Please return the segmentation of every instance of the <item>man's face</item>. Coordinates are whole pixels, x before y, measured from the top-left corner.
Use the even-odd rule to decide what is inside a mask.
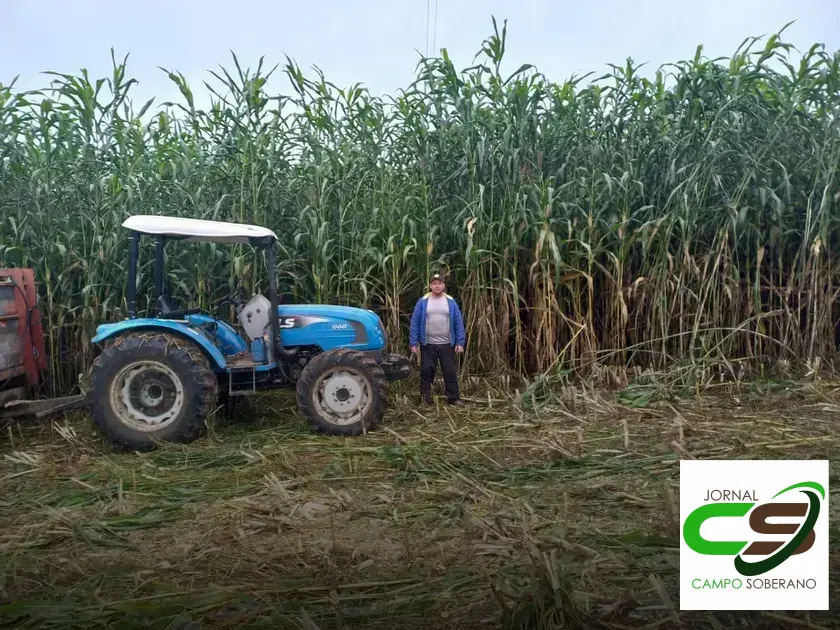
[[[445,289],[445,284],[440,280],[433,280],[430,284],[431,291],[436,295],[442,294]]]

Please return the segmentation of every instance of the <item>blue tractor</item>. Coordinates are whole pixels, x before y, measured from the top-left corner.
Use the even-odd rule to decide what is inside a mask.
[[[86,404],[94,422],[114,446],[136,450],[148,450],[163,442],[189,443],[203,435],[208,415],[223,404],[228,408],[239,396],[273,388],[295,388],[300,412],[314,429],[330,435],[354,436],[372,430],[381,419],[388,405],[388,382],[411,375],[410,361],[402,355],[385,355],[387,339],[380,317],[368,309],[329,305],[279,304],[276,272],[276,234],[266,227],[173,217],[140,215],[127,218],[122,226],[129,230],[129,264],[126,296],[128,316],[125,320],[99,326],[92,341],[102,347],[91,368]],[[245,301],[241,287],[214,303],[216,308],[233,305],[241,332],[215,314],[196,308],[180,308],[166,292],[164,278],[164,245],[167,240],[249,245],[266,252],[268,296],[257,293]],[[141,236],[153,237],[155,245],[154,317],[138,317],[136,305],[138,255]]]

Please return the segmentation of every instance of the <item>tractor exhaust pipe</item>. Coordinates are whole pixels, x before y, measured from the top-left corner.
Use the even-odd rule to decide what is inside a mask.
[[[278,309],[279,303],[277,289],[276,260],[276,242],[272,239],[267,247],[267,260],[269,287],[268,296],[270,302],[271,314],[270,320],[272,349],[276,355],[289,359],[294,358],[298,352],[297,348],[289,350],[283,347],[280,338],[278,315]]]
[[[277,353],[280,349],[279,322],[278,321],[278,305],[276,266],[276,244],[274,240],[270,240],[267,249],[267,261],[269,286],[268,297],[270,302],[271,314],[270,321],[272,349]]]

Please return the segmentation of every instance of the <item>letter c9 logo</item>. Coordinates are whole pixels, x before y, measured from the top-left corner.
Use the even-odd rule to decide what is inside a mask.
[[[825,490],[820,484],[813,482],[803,482],[791,486],[776,494],[773,498],[797,488],[808,498],[808,503],[789,503],[773,501],[761,504],[750,512],[755,503],[710,503],[697,508],[686,518],[683,528],[683,538],[688,547],[698,554],[711,555],[735,556],[735,568],[741,575],[756,576],[776,568],[791,556],[807,552],[815,542],[814,526],[820,513],[821,499],[825,499]],[[704,539],[700,533],[701,525],[709,519],[725,517],[743,518],[749,513],[749,526],[754,533],[768,535],[780,535],[788,540],[776,541],[712,541]],[[801,524],[776,524],[767,521],[782,517],[804,517]],[[763,557],[756,562],[748,562],[745,557]]]

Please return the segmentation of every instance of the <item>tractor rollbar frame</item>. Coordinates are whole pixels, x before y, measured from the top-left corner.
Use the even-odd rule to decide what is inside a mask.
[[[279,304],[276,265],[276,240],[269,238],[250,239],[252,245],[261,246],[266,250],[267,258],[267,272],[269,284],[268,296],[271,308],[270,326],[271,330],[271,346],[274,351],[275,356],[293,356],[297,352],[285,350],[280,341],[279,323],[277,314]],[[140,232],[129,230],[129,266],[126,291],[126,298],[129,318],[134,320],[137,316],[136,300],[137,282],[137,267],[138,263]],[[155,239],[155,299],[157,302],[163,293],[164,277],[164,236],[158,235]]]
[[[140,233],[131,230],[128,237],[129,241],[129,265],[126,292],[126,299],[129,319],[137,319],[136,295],[137,289],[137,271],[139,252]],[[155,239],[155,259],[154,264],[155,284],[154,288],[156,311],[160,314],[159,298],[164,294],[164,250],[165,240],[163,236],[157,235]]]
[[[137,267],[139,247],[139,240],[140,236],[137,232],[133,230],[129,232],[129,266],[127,282],[126,295],[128,314],[129,319],[136,319],[137,315],[136,304]]]
[[[272,337],[271,346],[273,353],[277,358],[279,365],[279,356],[283,354],[280,341],[279,322],[278,308],[279,304],[277,289],[276,256],[276,243],[274,239],[267,239],[265,246],[267,258],[267,272],[269,284],[268,296],[271,310],[270,324]]]
[[[161,302],[160,300],[164,293],[164,278],[165,274],[164,263],[164,249],[165,241],[163,235],[157,235],[155,239],[155,308],[158,316],[162,315]]]

